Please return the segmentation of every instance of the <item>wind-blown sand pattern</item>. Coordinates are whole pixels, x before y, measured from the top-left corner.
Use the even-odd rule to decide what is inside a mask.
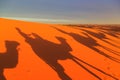
[[[119,80],[120,78],[120,68],[119,70],[120,64],[120,26],[118,25],[62,25],[48,24],[38,23],[28,22],[13,20],[5,19],[1,18],[0,21],[0,74],[0,80],[6,80],[1,77],[7,78],[5,79],[10,80]],[[3,54],[8,54],[8,49],[14,46],[10,43],[8,48],[6,44],[5,40],[10,41],[16,43],[16,46],[13,48],[16,52],[17,53],[18,51],[18,56],[16,56],[11,53],[16,53],[12,50],[10,54],[14,56],[9,56],[11,58],[6,58],[9,57]],[[15,66],[12,66],[8,65],[8,67],[4,66],[8,63]],[[2,57],[4,55],[4,59],[4,61]],[[17,47],[17,51],[16,51],[16,47]],[[16,61],[14,64],[14,60]]]

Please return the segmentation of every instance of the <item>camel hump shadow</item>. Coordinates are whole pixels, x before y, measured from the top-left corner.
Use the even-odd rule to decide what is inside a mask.
[[[72,49],[66,41],[67,40],[61,37],[56,37],[56,40],[57,38],[60,42],[60,44],[59,44],[52,42],[49,41],[44,39],[35,33],[31,33],[32,36],[34,36],[34,38],[31,37],[27,34],[23,32],[18,28],[16,28],[16,29],[23,38],[24,36],[26,43],[27,41],[28,45],[29,43],[35,53],[41,58],[43,59],[47,59],[52,58],[49,60],[57,59],[55,60],[62,59],[60,60],[68,58],[68,55],[70,58],[70,56],[69,52],[73,50]]]
[[[115,80],[119,80],[117,78],[103,71],[92,65],[91,65],[83,60],[78,58],[71,54],[70,55],[70,51],[72,51],[72,49],[67,42],[66,39],[65,39],[61,37],[56,37],[60,42],[60,44],[57,44],[55,43],[44,39],[35,33],[30,34],[35,37],[34,38],[23,32],[18,28],[16,28],[16,29],[20,35],[24,38],[25,38],[25,41],[30,45],[32,49],[39,58],[41,59],[47,64],[54,70],[55,70],[61,80],[72,80],[65,72],[64,67],[62,65],[58,63],[58,60],[63,60],[70,59],[80,66],[88,72],[99,80],[103,80],[100,77],[91,70],[89,69],[85,66],[86,65],[102,73],[106,75],[115,79]],[[87,36],[86,37],[78,35],[79,34],[65,32],[61,30],[61,32],[62,32],[71,36],[76,40],[79,41],[79,39],[81,43],[91,48],[92,49],[93,49],[95,48],[88,45],[91,45],[91,43],[88,44],[87,43],[86,41],[88,41],[92,42],[92,44],[95,44],[91,46],[95,46],[98,45],[96,41],[97,40],[95,40],[87,34],[83,33]],[[82,64],[80,63],[84,63]],[[85,64],[84,66],[83,64],[84,64]]]
[[[72,80],[65,72],[63,66],[61,66],[58,62],[58,60],[65,60],[71,57],[70,51],[72,51],[72,49],[66,41],[67,40],[61,37],[56,37],[56,40],[57,38],[60,42],[60,44],[55,43],[42,38],[43,37],[41,37],[35,33],[32,33],[29,35],[23,32],[18,28],[15,29],[19,32],[19,33],[31,47],[35,54],[47,64],[54,70],[56,71],[59,77],[63,80]],[[34,37],[29,36],[31,35]]]

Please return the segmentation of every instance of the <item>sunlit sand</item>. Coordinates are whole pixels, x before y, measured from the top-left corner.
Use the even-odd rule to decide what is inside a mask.
[[[113,25],[115,26],[109,25],[108,26],[102,25],[71,25],[63,25],[51,24],[37,23],[14,20],[6,19],[1,18],[0,21],[0,55],[6,51],[5,40],[11,41],[15,41],[19,43],[20,44],[17,49],[18,51],[18,62],[16,66],[9,68],[3,67],[4,71],[3,73],[5,78],[8,80],[119,80],[120,78],[120,44],[120,25]],[[0,66],[5,63],[0,59],[1,61]],[[9,61],[9,63],[13,63],[11,62]]]

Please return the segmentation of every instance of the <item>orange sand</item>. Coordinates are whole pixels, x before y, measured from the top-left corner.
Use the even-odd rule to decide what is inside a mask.
[[[71,54],[81,59],[90,64],[119,79],[120,79],[120,63],[118,63],[98,54],[99,53],[82,44],[78,42],[72,37],[71,36],[61,32],[54,28],[55,27],[69,33],[72,32],[83,36],[85,37],[87,36],[82,33],[86,31],[80,30],[79,27],[74,28],[67,26],[58,25],[48,24],[37,23],[27,22],[14,20],[2,19],[1,17],[0,22],[0,52],[5,52],[6,48],[5,47],[4,41],[7,40],[17,41],[20,43],[19,50],[19,61],[16,67],[14,68],[4,69],[4,74],[7,79],[8,80],[61,80],[58,76],[56,72],[41,59],[36,55],[28,43],[26,43],[24,38],[19,34],[15,28],[17,27],[27,34],[29,34],[33,32],[37,34],[43,38],[54,43],[60,44],[60,41],[56,39],[56,36],[62,37],[66,39],[68,44],[69,44],[72,49]],[[64,68],[67,75],[73,79],[71,80],[98,80],[98,79],[89,73],[80,66],[73,61],[69,59],[65,59],[67,60],[59,60],[59,62]],[[120,52],[120,50],[119,48],[109,44],[91,35],[90,36],[98,42],[96,43],[98,43],[111,49],[115,51],[116,51]],[[114,80],[114,79],[106,75],[105,75],[98,71],[84,64],[82,65],[84,65],[89,69],[102,78],[102,80]],[[108,39],[113,39],[111,40],[107,40],[111,43],[115,45],[120,46],[120,38],[117,38],[108,34],[104,33]],[[117,56],[106,50],[98,46],[95,47],[106,53],[119,59],[120,59],[120,56]],[[97,29],[87,28],[83,28],[83,29],[97,33],[100,31]]]

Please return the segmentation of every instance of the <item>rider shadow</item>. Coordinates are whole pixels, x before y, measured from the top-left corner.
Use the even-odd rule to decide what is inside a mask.
[[[113,52],[111,49],[108,48],[99,44],[99,43],[98,44],[97,41],[87,34],[87,33],[83,33],[85,36],[81,36],[82,35],[76,34],[76,33],[70,32],[70,33],[64,31],[55,27],[54,28],[59,31],[72,37],[73,39],[75,39],[77,42],[79,42],[80,44],[83,44],[85,46],[95,51],[99,54],[111,60],[120,63],[120,60],[110,55],[105,53],[104,52],[96,48],[96,46],[99,46],[107,50],[107,51],[111,51],[113,54],[120,56],[119,52]],[[86,36],[86,37],[85,37]]]
[[[34,33],[30,34],[35,38],[30,37],[28,34],[26,34],[23,32],[18,28],[16,28],[16,29],[22,37],[24,37],[26,42],[29,44],[37,56],[48,64],[52,69],[56,71],[60,79],[61,77],[61,80],[72,80],[65,72],[64,68],[58,63],[58,60],[63,60],[70,59],[72,60],[83,68],[92,75],[100,80],[103,80],[100,77],[95,74],[90,70],[83,65],[78,62],[79,60],[82,63],[91,67],[106,75],[111,77],[117,80],[118,79],[113,76],[108,74],[101,70],[97,68],[92,65],[91,65],[84,61],[76,57],[71,54],[70,55],[70,51],[72,51],[72,49],[66,41],[67,40],[61,37],[56,37],[60,42],[60,44],[57,44],[53,42],[51,42],[42,38],[38,35]]]
[[[7,68],[12,68],[16,67],[16,66],[18,63],[18,52],[17,48],[19,44],[18,42],[14,41],[5,41],[6,51],[5,53],[0,53],[0,80],[6,80],[6,79],[3,73],[4,73],[4,69]]]
[[[101,29],[98,30],[102,32],[102,33],[107,34],[113,37],[118,38],[119,38],[120,34],[119,33],[120,31],[116,31],[111,28],[111,30]],[[119,30],[119,29],[118,28],[118,30]]]
[[[120,46],[118,46],[114,44],[109,42],[109,41],[106,41],[110,39],[106,37],[105,33],[99,32],[99,33],[96,33],[88,30],[85,30],[85,29],[79,29],[86,32],[89,34],[99,39],[104,42],[109,44],[115,47],[120,48]],[[107,48],[107,47],[105,48],[108,51],[117,55],[120,56],[120,53],[109,48]],[[106,39],[108,39],[106,40]]]
[[[70,51],[72,51],[71,47],[67,44],[66,40],[60,37],[55,37],[62,43],[58,44],[54,43],[44,39],[37,35],[38,34],[32,33],[31,35],[35,37],[33,38],[26,34],[21,31],[20,29],[16,28],[23,38],[24,37],[26,42],[30,45],[32,49],[38,57],[44,61],[46,63],[54,70],[56,71],[59,77],[63,80],[73,80],[64,72],[64,68],[58,63],[58,60],[64,60],[71,56],[69,52]]]

